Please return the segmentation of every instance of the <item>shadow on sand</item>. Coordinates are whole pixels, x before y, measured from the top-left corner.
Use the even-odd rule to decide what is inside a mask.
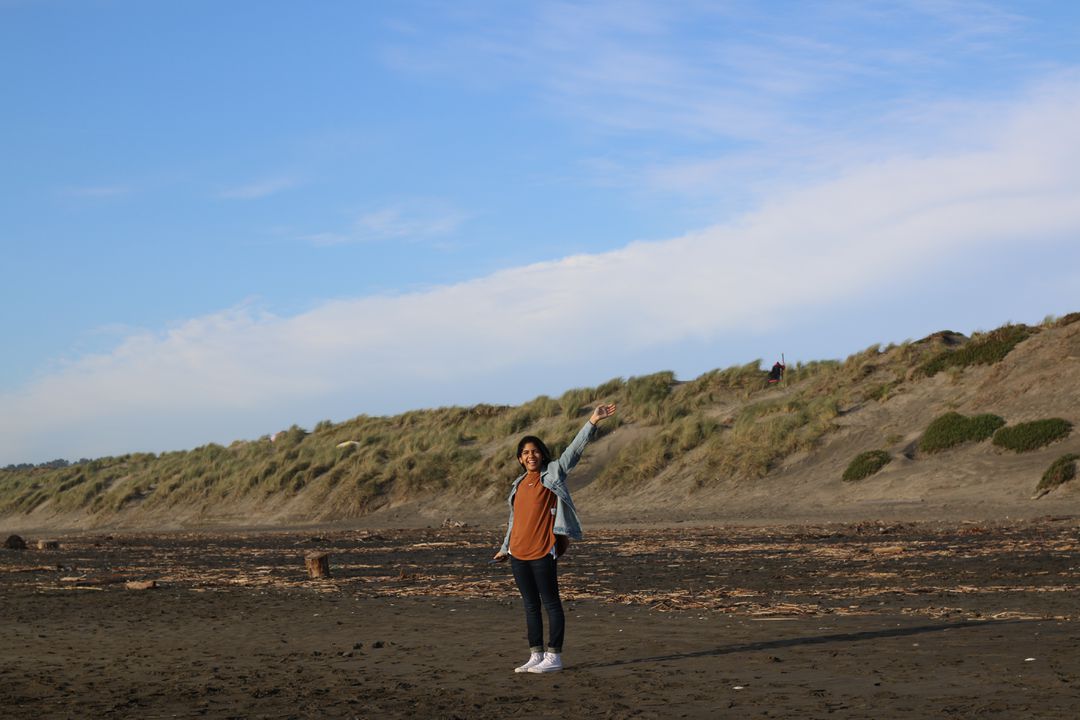
[[[644,663],[662,662],[731,654],[820,644],[853,642],[894,637],[902,637],[958,629],[976,627],[992,627],[1023,622],[1038,622],[1034,620],[1008,620],[971,620],[953,623],[832,634],[728,645],[706,650],[618,660],[609,662],[597,662],[575,665],[573,669],[578,670],[594,669]]]

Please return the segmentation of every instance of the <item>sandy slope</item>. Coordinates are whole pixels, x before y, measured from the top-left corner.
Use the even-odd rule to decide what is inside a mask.
[[[1080,514],[1080,481],[1073,481],[1039,499],[1033,498],[1036,485],[1049,465],[1064,453],[1080,453],[1080,321],[1063,326],[1045,328],[1023,342],[998,364],[943,371],[931,378],[917,378],[910,372],[895,393],[885,401],[865,400],[843,408],[835,427],[813,451],[791,456],[761,479],[713,477],[701,483],[700,448],[683,456],[646,484],[613,492],[593,485],[594,478],[627,446],[647,439],[663,428],[627,423],[592,444],[570,480],[586,526],[677,523],[848,520],[867,518],[942,519],[1024,518]],[[170,508],[166,514],[142,514],[136,504],[113,516],[55,516],[46,504],[30,514],[0,519],[1,529],[120,527],[147,528],[294,526],[317,523],[319,502],[302,492],[293,497],[249,498],[210,508]],[[951,410],[965,414],[994,413],[1010,424],[1055,416],[1071,421],[1077,428],[1068,438],[1032,453],[1018,454],[997,449],[988,441],[928,456],[917,451],[917,440],[930,421]],[[421,497],[398,497],[370,516],[325,524],[353,527],[420,527],[438,525],[448,519],[472,524],[499,522],[505,517],[504,490],[510,479],[477,478],[478,496],[447,492]],[[877,474],[854,484],[840,480],[845,468],[859,452],[877,449],[889,451],[893,461]],[[897,378],[897,365],[884,354],[877,358],[869,355],[860,387],[868,388]],[[719,419],[737,414],[738,408],[729,397],[708,410]],[[793,388],[775,387],[753,400],[795,392]],[[333,507],[322,504],[322,517],[334,517]],[[942,342],[943,333],[924,342]]]
[[[932,378],[906,384],[901,393],[883,402],[870,401],[845,409],[834,431],[815,452],[788,458],[782,468],[757,481],[741,480],[722,483],[718,488],[700,491],[673,472],[631,496],[612,498],[583,490],[578,503],[606,521],[633,519],[664,522],[684,520],[798,520],[885,517],[913,519],[1002,518],[1080,513],[1080,483],[1072,482],[1035,501],[1034,489],[1047,467],[1064,453],[1080,453],[1080,322],[1029,338],[997,365],[970,367],[958,373],[942,372]],[[995,413],[1011,424],[1050,417],[1069,419],[1078,429],[1070,437],[1035,452],[1018,454],[997,449],[989,442],[970,444],[935,455],[920,454],[915,447],[925,425],[950,410],[964,414]],[[850,460],[861,451],[886,449],[894,458],[882,471],[856,484],[840,480]]]

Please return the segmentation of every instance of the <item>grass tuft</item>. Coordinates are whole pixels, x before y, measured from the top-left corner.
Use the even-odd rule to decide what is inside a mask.
[[[983,414],[972,417],[967,417],[955,412],[949,412],[930,423],[919,440],[919,450],[928,453],[940,452],[966,442],[981,442],[993,436],[994,432],[1005,425],[1005,419],[991,414]]]
[[[993,445],[1017,452],[1026,452],[1036,450],[1068,436],[1072,429],[1072,423],[1060,418],[1050,418],[1020,424],[998,430],[993,437]]]
[[[973,365],[992,364],[1000,361],[1018,344],[1032,335],[1036,330],[1024,325],[1007,325],[983,335],[973,338],[961,348],[945,350],[921,366],[919,371],[926,376],[930,377],[948,368],[963,368]]]
[[[861,453],[854,458],[843,474],[842,480],[846,482],[852,482],[864,479],[877,472],[890,462],[892,458],[890,454],[883,450],[874,450]]]
[[[1080,459],[1080,455],[1074,454],[1066,454],[1054,461],[1043,475],[1036,489],[1037,492],[1046,493],[1074,478],[1076,474],[1076,461]]]

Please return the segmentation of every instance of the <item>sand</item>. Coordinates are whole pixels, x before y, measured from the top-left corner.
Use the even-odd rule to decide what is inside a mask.
[[[1076,607],[1080,581],[1080,523],[1074,517],[998,524],[863,523],[840,525],[611,529],[592,532],[560,565],[568,621],[565,672],[543,676],[512,673],[526,657],[524,618],[507,566],[486,564],[501,534],[497,527],[424,530],[353,530],[322,533],[188,533],[61,536],[59,550],[0,551],[0,716],[7,718],[504,718],[508,717],[679,718],[1075,718],[1080,697],[1080,628]],[[307,580],[302,557],[312,551],[328,552],[332,578]],[[151,580],[155,589],[129,590],[126,582]]]

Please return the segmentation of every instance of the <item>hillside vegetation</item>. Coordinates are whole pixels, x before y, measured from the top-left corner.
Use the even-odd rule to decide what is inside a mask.
[[[401,507],[429,519],[449,514],[494,517],[503,512],[506,488],[519,469],[512,453],[521,434],[540,434],[557,454],[572,438],[597,402],[617,402],[618,417],[601,427],[575,478],[595,513],[637,517],[645,508],[677,515],[684,508],[789,507],[839,484],[845,468],[861,453],[873,453],[875,469],[857,483],[843,483],[852,494],[895,474],[939,473],[951,454],[979,452],[955,462],[987,462],[987,452],[1008,455],[980,442],[1004,424],[1055,419],[1053,458],[1080,447],[1069,430],[1078,419],[1078,313],[1034,327],[1011,325],[967,338],[951,331],[889,347],[874,346],[843,360],[791,365],[782,384],[768,385],[759,361],[706,373],[690,381],[678,381],[671,372],[612,380],[597,387],[568,390],[557,398],[542,396],[518,407],[482,405],[414,411],[391,417],[360,416],[342,423],[321,422],[309,431],[295,426],[275,435],[184,451],[99,458],[63,467],[14,468],[0,471],[0,515],[9,524],[32,526],[156,525],[175,526],[224,522],[255,525],[356,520]],[[1046,377],[1065,386],[1055,395],[1030,391]],[[1030,494],[1049,463],[1037,452],[1039,471],[1021,493]],[[935,442],[917,442],[929,426]],[[1019,356],[1026,358],[1018,369],[1008,364]]]

